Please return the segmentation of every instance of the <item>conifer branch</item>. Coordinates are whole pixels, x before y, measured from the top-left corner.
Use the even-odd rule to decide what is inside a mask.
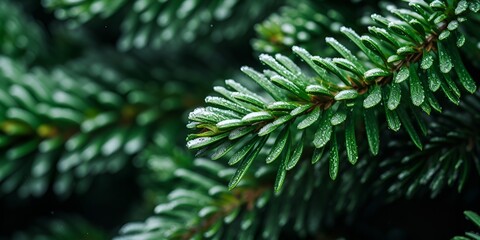
[[[315,162],[325,147],[329,146],[330,165],[329,172],[332,179],[337,178],[339,162],[337,132],[348,119],[348,125],[356,126],[359,119],[363,118],[371,154],[376,155],[379,151],[379,125],[377,121],[378,114],[384,112],[389,127],[397,132],[402,124],[417,147],[422,149],[421,139],[412,122],[409,112],[419,115],[419,108],[430,115],[431,109],[442,110],[433,93],[441,88],[449,100],[458,105],[460,93],[454,79],[472,94],[477,86],[463,64],[455,45],[462,46],[462,41],[454,42],[450,34],[459,30],[460,22],[469,21],[463,16],[471,2],[462,0],[454,4],[438,1],[428,4],[418,1],[409,1],[413,10],[389,8],[394,16],[384,17],[373,13],[372,19],[380,25],[368,28],[372,35],[359,36],[351,29],[342,27],[341,31],[363,51],[363,56],[357,57],[333,38],[327,38],[327,42],[344,58],[323,58],[311,55],[303,48],[293,47],[293,51],[309,65],[317,75],[309,78],[291,59],[278,54],[274,57],[263,54],[259,59],[270,68],[262,74],[246,66],[242,70],[268,93],[268,100],[232,80],[225,81],[228,88],[219,87],[213,88],[223,97],[207,97],[206,102],[210,107],[197,109],[189,115],[191,129],[199,129],[201,133],[189,135],[187,146],[192,149],[201,148],[213,151],[212,159],[216,159],[223,156],[233,149],[238,149],[230,158],[229,164],[241,163],[229,185],[230,189],[235,187],[259,153],[268,139],[276,139],[267,158],[267,164],[283,154],[275,186],[278,192],[285,177],[286,171],[294,167],[302,155],[303,145],[311,141],[318,152],[311,161]],[[348,160],[353,164],[358,159],[355,128],[345,131]],[[305,129],[313,125],[318,125],[316,132],[313,136]],[[295,124],[299,135],[292,133]],[[479,9],[469,7],[474,12]],[[450,73],[455,69],[456,76]]]
[[[379,157],[383,160],[376,171],[383,174],[374,185],[387,187],[376,187],[381,191],[388,191],[389,195],[404,196],[411,199],[424,189],[428,189],[432,198],[436,197],[445,187],[455,187],[459,193],[464,191],[467,180],[475,175],[480,176],[480,159],[477,155],[480,151],[480,133],[476,127],[476,123],[480,121],[480,117],[477,113],[480,109],[480,96],[478,92],[476,94],[466,97],[458,106],[446,108],[442,114],[434,114],[435,119],[428,124],[429,139],[425,140],[425,147],[422,151],[416,150],[413,143],[406,143],[405,139],[392,139],[387,147],[386,152]]]
[[[39,198],[52,186],[53,190],[58,196],[67,197],[75,190],[87,189],[90,182],[94,180],[93,176],[106,172],[116,172],[121,170],[130,158],[141,152],[155,133],[159,121],[167,121],[170,114],[182,111],[189,106],[184,106],[178,92],[160,88],[152,88],[145,84],[138,84],[99,62],[81,61],[71,62],[76,67],[59,67],[49,72],[39,69],[29,71],[20,63],[4,58],[0,58],[0,76],[2,80],[0,94],[0,150],[5,161],[0,167],[0,197],[15,191],[22,197],[34,196]],[[34,178],[42,184],[32,184],[28,178]],[[164,96],[160,104],[155,97],[159,95]],[[118,79],[123,79],[122,84],[117,84]]]
[[[327,176],[319,172],[320,165],[315,165],[314,169],[310,169],[307,164],[303,164],[294,171],[295,177],[286,183],[287,187],[281,192],[274,194],[271,185],[274,178],[274,172],[269,168],[260,168],[253,174],[248,176],[249,181],[243,182],[242,186],[230,191],[223,186],[234,171],[219,164],[205,159],[196,159],[193,165],[182,169],[177,169],[175,174],[177,178],[175,190],[169,193],[166,201],[160,204],[155,208],[156,214],[143,222],[133,222],[123,226],[116,240],[151,239],[161,238],[166,239],[218,238],[223,239],[231,237],[276,239],[282,231],[290,230],[300,235],[314,235],[328,220],[340,213],[349,213],[352,217],[356,208],[366,197],[364,186],[358,181],[350,181],[361,177],[359,171],[348,170],[340,177],[339,181],[330,181]],[[309,228],[303,224],[309,222]],[[324,164],[325,158],[320,161]],[[316,191],[321,187],[322,191]]]
[[[252,42],[252,47],[259,53],[270,53],[290,54],[291,46],[297,46],[319,52],[326,56],[332,55],[334,51],[326,46],[318,44],[322,37],[331,34],[339,37],[341,23],[354,19],[354,16],[348,16],[348,20],[341,12],[335,10],[328,2],[324,1],[298,0],[300,1],[289,2],[288,5],[281,8],[278,13],[274,13],[261,23],[254,26],[257,36]],[[328,13],[322,11],[322,9],[329,9]],[[349,2],[344,4],[350,4]]]
[[[186,231],[180,238],[185,240],[192,239],[195,235],[204,233],[211,229],[215,223],[220,222],[235,211],[240,211],[238,210],[244,207],[247,211],[252,211],[259,197],[261,197],[268,188],[264,187],[256,187],[254,188],[239,188],[232,192],[233,197],[236,201],[229,202],[225,205],[220,205],[221,203],[217,204],[221,206],[219,211],[205,219],[198,225]]]
[[[318,0],[233,0],[217,1],[183,0],[56,0],[28,1],[0,0],[0,139],[0,218],[9,222],[0,224],[0,238],[48,238],[71,239],[90,237],[103,239],[117,230],[118,223],[132,217],[146,220],[124,224],[115,240],[182,239],[257,239],[314,238],[341,227],[349,232],[362,231],[336,237],[355,238],[373,238],[383,232],[388,237],[391,232],[384,228],[369,235],[372,224],[364,217],[391,205],[397,209],[411,198],[422,200],[429,196],[447,204],[474,202],[479,197],[476,181],[480,175],[480,93],[477,88],[480,51],[480,0],[407,0],[394,4],[376,0],[333,2]],[[246,66],[240,69],[254,82],[226,80],[224,85],[214,87],[215,95],[205,97],[206,106],[198,108],[189,114],[187,146],[198,151],[195,159],[181,147],[185,110],[199,105],[197,94],[205,95],[208,81],[226,73],[226,66],[248,59],[244,46],[254,24],[264,20],[265,14],[282,7],[255,28],[258,37],[251,42],[255,50],[261,52],[262,72]],[[395,232],[418,233],[434,238],[431,231],[395,225]],[[472,211],[464,211],[466,218],[480,227],[480,217]],[[454,240],[480,239],[480,235],[472,230]],[[87,219],[61,215],[62,209],[77,212]],[[107,201],[108,208],[92,208],[90,204],[101,205]],[[90,223],[111,227],[99,230]],[[366,17],[372,10],[383,14],[372,14],[370,22]],[[34,205],[34,211],[19,208]],[[129,49],[129,54],[117,53]],[[225,163],[212,160],[226,159]]]
[[[96,18],[112,18],[116,15],[121,15],[122,19],[121,27],[122,35],[117,46],[122,50],[126,50],[147,48],[160,49],[168,49],[188,46],[188,44],[208,36],[210,41],[218,42],[225,39],[232,40],[248,31],[251,24],[255,22],[270,8],[274,8],[283,1],[266,0],[261,2],[250,0],[241,2],[233,1],[216,1],[211,4],[203,4],[198,1],[179,0],[175,1],[155,1],[135,0],[131,1],[121,0],[112,1],[106,0],[78,1],[58,0],[46,0],[42,2],[45,7],[53,11],[56,17],[63,20],[67,20],[72,27],[77,27]]]

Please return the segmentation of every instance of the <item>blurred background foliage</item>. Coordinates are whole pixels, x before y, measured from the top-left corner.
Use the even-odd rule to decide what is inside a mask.
[[[480,134],[467,130],[478,128],[480,97],[475,94],[449,113],[429,129],[433,134],[426,145],[427,152],[418,151],[405,133],[383,145],[381,155],[371,157],[365,142],[359,144],[360,159],[355,167],[341,163],[342,173],[336,181],[331,181],[325,171],[329,161],[324,157],[313,167],[302,164],[286,182],[286,190],[275,196],[272,190],[276,168],[259,165],[235,191],[227,191],[226,186],[234,170],[222,162],[214,162],[196,156],[184,148],[188,112],[203,104],[203,97],[212,92],[212,86],[229,78],[244,79],[239,70],[242,65],[259,66],[257,56],[261,53],[280,53],[290,56],[292,45],[300,46],[328,58],[335,53],[325,45],[325,37],[346,38],[338,32],[346,24],[360,33],[366,32],[367,17],[385,3],[373,0],[332,1],[294,0],[211,0],[41,0],[0,0],[0,239],[120,239],[207,238],[223,228],[224,236],[235,238],[239,229],[247,229],[241,237],[249,236],[247,230],[267,239],[334,239],[342,237],[349,239],[399,239],[452,237],[472,228],[462,214],[465,209],[480,211],[479,174],[471,174],[479,165],[467,169],[469,180],[464,182],[452,167],[465,160],[478,165],[478,141],[474,142],[476,151],[463,160],[457,158],[462,145]],[[416,185],[429,185],[412,189],[415,179],[398,182],[403,169],[415,169],[426,180]],[[214,213],[219,220],[201,229],[194,228]],[[194,198],[186,210],[168,203]],[[467,136],[453,136],[445,133],[453,131],[468,132]],[[406,151],[415,153],[411,159],[403,160]],[[167,210],[178,209],[179,215],[172,217]],[[456,145],[445,154],[444,145]],[[478,31],[467,30],[480,39]],[[466,43],[474,47],[476,39]],[[472,59],[480,55],[469,52]],[[459,195],[455,192],[458,187],[463,189]],[[467,118],[457,116],[460,110]]]

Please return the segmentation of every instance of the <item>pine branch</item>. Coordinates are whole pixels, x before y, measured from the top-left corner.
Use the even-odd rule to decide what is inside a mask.
[[[273,169],[268,167],[260,168],[253,174],[248,174],[248,181],[244,181],[242,185],[232,191],[228,191],[224,186],[235,170],[205,159],[196,159],[193,165],[186,168],[175,169],[175,175],[179,178],[171,181],[175,184],[175,189],[171,191],[166,200],[155,208],[156,215],[149,218],[144,222],[127,223],[120,231],[121,236],[115,239],[196,239],[200,238],[213,239],[227,239],[231,237],[243,239],[276,239],[281,232],[290,231],[297,236],[312,236],[318,233],[328,222],[332,222],[334,217],[341,213],[348,213],[351,218],[357,205],[366,199],[365,189],[359,181],[351,181],[360,178],[359,171],[348,171],[336,182],[331,181],[319,171],[320,165],[316,165],[314,169],[310,169],[305,163],[295,171],[295,177],[286,183],[285,191],[274,194],[271,188],[274,178]],[[320,162],[324,163],[327,159],[323,158]],[[316,191],[320,186],[323,191]],[[166,174],[163,170],[157,173]],[[359,163],[358,167],[366,166]]]
[[[140,0],[130,1],[120,0],[116,1],[104,0],[80,1],[52,0],[42,1],[46,7],[54,11],[57,18],[68,20],[71,25],[75,27],[83,24],[97,17],[108,18],[121,13],[123,20],[121,25],[122,35],[118,45],[121,50],[150,47],[157,49],[169,49],[191,43],[209,34],[211,40],[218,42],[225,39],[231,40],[246,33],[254,22],[259,21],[260,17],[269,9],[276,6],[278,1],[269,0],[260,2],[255,0],[241,1],[217,1],[207,4],[203,4],[199,1],[150,1]]]
[[[116,172],[122,169],[131,157],[139,153],[152,138],[160,121],[166,121],[169,114],[182,111],[187,107],[178,89],[183,86],[172,87],[175,83],[169,83],[170,88],[160,84],[130,79],[122,75],[98,61],[87,59],[70,63],[70,67],[57,67],[49,73],[39,68],[29,72],[20,64],[5,58],[1,58],[0,70],[1,85],[0,96],[0,149],[4,163],[0,165],[0,189],[2,195],[15,191],[21,196],[25,197],[29,195],[42,196],[53,182],[53,191],[60,196],[66,197],[74,190],[85,191],[96,175],[107,172]]]
[[[391,198],[403,196],[411,198],[428,187],[432,198],[437,196],[443,188],[455,186],[460,193],[475,170],[480,177],[480,160],[478,156],[480,149],[480,133],[476,126],[480,119],[480,96],[477,92],[475,95],[466,97],[459,106],[447,108],[443,114],[436,114],[434,121],[428,124],[429,139],[425,143],[425,148],[421,151],[416,150],[414,144],[403,139],[393,139],[383,154],[378,158],[383,159],[375,171],[382,174],[373,183],[376,192],[386,191]]]
[[[255,163],[254,172],[246,173],[245,179],[238,188],[228,191],[223,187],[236,170],[222,167],[217,163],[199,158],[194,166],[185,166],[187,173],[183,173],[178,180],[171,179],[167,180],[175,183],[175,189],[183,189],[202,194],[212,200],[209,204],[190,205],[177,198],[168,198],[165,203],[158,206],[176,206],[160,213],[143,223],[131,223],[124,226],[121,239],[147,238],[188,239],[199,237],[211,239],[226,238],[233,232],[238,235],[256,238],[275,238],[279,232],[293,231],[296,236],[311,236],[319,232],[338,216],[346,215],[350,221],[356,219],[356,213],[363,204],[376,205],[384,205],[405,196],[417,197],[422,184],[414,183],[428,175],[430,179],[441,179],[424,183],[435,194],[441,191],[443,186],[452,184],[457,180],[460,186],[464,178],[457,173],[458,167],[475,159],[478,147],[475,139],[475,147],[465,143],[477,135],[474,126],[478,119],[479,95],[465,97],[459,106],[449,106],[457,111],[457,115],[451,115],[449,108],[445,109],[445,113],[436,115],[432,126],[428,130],[431,137],[425,144],[425,149],[421,151],[402,133],[395,135],[399,138],[391,140],[385,153],[372,159],[367,155],[368,143],[359,141],[359,161],[352,167],[348,167],[345,161],[338,164],[343,173],[333,182],[321,170],[328,164],[329,158],[324,155],[313,168],[302,162],[299,167],[291,172],[295,175],[286,181],[284,187],[276,195],[270,188],[274,183],[274,172],[271,166],[265,166]],[[182,215],[181,219],[173,219],[179,222],[180,229],[175,230],[177,235],[168,236],[160,235],[172,226],[163,217]],[[247,213],[256,212],[252,226],[257,226],[256,230],[241,228]],[[249,193],[258,193],[260,188],[264,195],[253,199],[249,197]],[[262,151],[259,155],[259,159],[266,159],[270,152]],[[229,214],[236,216],[236,220],[227,223],[223,222],[230,218]],[[216,188],[225,190],[224,195],[213,193]],[[156,175],[168,175],[162,167]],[[191,219],[199,219],[187,226],[183,224]],[[208,217],[201,215],[202,211],[212,211]],[[346,157],[346,151],[339,151],[339,157]],[[225,195],[232,196],[231,201],[223,201]],[[217,182],[206,187],[202,184],[213,181]],[[177,211],[192,213],[188,215],[176,214]],[[455,133],[468,133],[463,139],[463,134],[452,134]],[[199,199],[197,195],[192,195],[192,199]],[[174,202],[182,202],[178,207]],[[203,188],[197,188],[200,182]],[[418,168],[418,164],[426,166]],[[220,175],[222,180],[216,181]],[[443,156],[441,161],[437,156]],[[200,175],[201,179],[197,177],[193,175]],[[307,155],[314,154],[308,151]],[[470,150],[464,151],[465,147]],[[263,198],[267,195],[272,197]]]
[[[214,226],[217,222],[221,222],[225,219],[232,216],[231,214],[236,214],[237,210],[245,204],[247,210],[253,210],[255,203],[264,193],[266,189],[265,187],[257,189],[241,189],[233,192],[233,197],[237,200],[233,202],[223,206],[221,210],[214,213],[214,214],[203,220],[200,226],[190,229],[179,238],[184,239],[191,239],[195,236],[199,236],[203,233],[207,233],[208,231],[217,228]]]
[[[126,5],[129,1],[125,0],[112,1],[104,0],[75,1],[61,0],[46,0],[41,3],[47,8],[54,10],[54,13],[57,18],[66,20],[72,18],[72,22],[70,24],[78,25],[89,21],[96,16],[103,18],[107,18],[120,11],[122,7]]]
[[[256,52],[270,54],[277,53],[291,56],[291,47],[296,46],[308,49],[314,54],[320,54],[325,57],[330,57],[336,54],[335,50],[326,45],[321,43],[324,37],[328,36],[343,40],[345,36],[341,34],[340,29],[343,23],[349,23],[351,28],[355,29],[359,29],[360,23],[364,18],[364,12],[370,12],[372,5],[364,3],[360,4],[356,1],[343,1],[339,3],[319,0],[315,1],[309,0],[301,0],[297,1],[288,1],[286,5],[259,24],[255,25],[255,29],[257,36],[252,41],[252,46]],[[353,47],[354,45],[346,43],[348,48]]]
[[[411,114],[418,115],[421,109],[430,115],[431,109],[441,111],[434,94],[440,88],[451,102],[458,104],[460,93],[457,83],[471,93],[476,90],[476,84],[464,66],[460,55],[455,46],[462,46],[462,41],[454,41],[451,32],[459,32],[459,26],[469,23],[464,15],[469,7],[471,11],[477,12],[476,1],[461,1],[454,4],[435,0],[430,4],[420,1],[409,1],[413,10],[389,8],[394,16],[383,17],[375,14],[371,18],[380,25],[369,27],[371,34],[360,37],[351,29],[342,27],[340,31],[353,41],[363,53],[357,57],[333,38],[327,38],[327,42],[344,58],[323,58],[311,55],[304,49],[294,46],[293,51],[305,61],[316,74],[311,77],[303,73],[301,69],[289,59],[281,55],[261,55],[260,60],[271,68],[262,74],[248,67],[241,68],[248,75],[268,93],[261,96],[249,90],[233,80],[226,80],[228,88],[218,87],[214,89],[223,97],[207,97],[205,101],[212,106],[198,109],[191,113],[189,128],[198,129],[201,133],[189,135],[187,146],[192,149],[199,148],[213,152],[212,158],[216,159],[235,149],[235,154],[230,157],[229,164],[241,163],[229,184],[230,190],[238,184],[268,139],[277,139],[267,159],[267,164],[282,156],[275,186],[277,192],[281,187],[287,171],[295,166],[301,157],[304,145],[312,142],[316,150],[311,162],[316,163],[326,148],[329,153],[330,162],[329,171],[331,179],[337,178],[339,162],[337,131],[345,126],[345,144],[349,161],[353,164],[358,160],[357,140],[355,133],[359,119],[363,119],[370,151],[374,156],[380,152],[378,114],[385,113],[389,128],[397,132],[402,124],[417,147],[423,149],[420,137],[413,124]],[[306,128],[317,125],[317,129],[314,135]]]
[[[304,238],[316,235],[331,227],[335,221],[344,222],[343,218],[337,217],[346,215],[350,220],[355,219],[357,210],[365,203],[374,201],[383,204],[386,199],[373,197],[369,183],[379,177],[372,170],[379,166],[377,162],[362,156],[353,168],[347,168],[344,162],[339,166],[344,171],[337,181],[331,181],[328,175],[323,174],[321,170],[328,164],[328,158],[323,156],[313,168],[302,162],[299,167],[292,171],[293,177],[286,180],[284,188],[276,194],[271,187],[275,181],[275,170],[270,166],[261,166],[255,163],[254,172],[247,173],[245,178],[236,189],[230,191],[224,187],[235,170],[219,163],[197,158],[192,165],[183,160],[187,156],[167,157],[162,149],[170,147],[166,141],[158,141],[150,149],[159,151],[148,153],[144,165],[157,166],[150,169],[148,175],[162,177],[146,184],[159,187],[154,196],[160,204],[156,206],[156,214],[143,222],[133,222],[125,225],[116,239],[194,239],[198,238],[213,239],[226,239],[230,237],[244,239],[275,239],[282,233],[288,232],[293,236]],[[368,151],[366,144],[361,143],[360,152]],[[260,157],[265,159],[267,152],[261,152]],[[170,189],[170,193],[164,193],[165,189]],[[168,139],[169,133],[161,138]],[[175,178],[168,177],[172,175],[178,176]],[[178,194],[186,190],[186,194]]]
[[[343,14],[330,7],[329,4],[323,1],[315,1],[306,0],[302,1],[296,1],[292,2],[287,6],[282,7],[278,13],[274,13],[267,19],[254,27],[258,37],[252,41],[252,46],[257,52],[266,53],[273,53],[290,54],[290,50],[292,46],[297,46],[308,49],[316,49],[317,51],[329,56],[333,54],[333,50],[325,46],[318,44],[323,36],[334,33],[339,36],[340,30],[341,22],[346,22]],[[321,8],[329,8],[328,14],[318,10]]]
[[[373,14],[371,23],[349,11],[344,1],[334,9],[322,1],[291,1],[290,5],[257,26],[258,37],[253,44],[258,51],[281,53],[274,56],[263,54],[259,58],[267,69],[261,72],[245,66],[241,69],[255,84],[227,79],[224,86],[215,86],[216,96],[206,97],[207,106],[191,112],[188,127],[196,132],[187,137],[188,147],[199,151],[196,161],[178,145],[182,132],[179,117],[188,108],[199,105],[195,96],[212,76],[205,76],[206,72],[224,73],[223,67],[228,65],[217,42],[226,39],[244,41],[243,35],[270,10],[287,1],[247,1],[68,0],[44,0],[40,3],[52,10],[58,18],[88,31],[73,38],[79,29],[63,34],[62,24],[40,9],[33,14],[45,23],[52,44],[45,45],[41,29],[7,0],[0,3],[0,52],[0,199],[4,199],[7,219],[17,215],[9,194],[18,194],[21,198],[42,196],[49,202],[50,190],[61,197],[86,190],[99,174],[127,170],[141,175],[136,179],[145,201],[122,207],[130,212],[133,205],[136,218],[155,208],[155,214],[144,221],[125,224],[117,239],[244,239],[315,238],[341,226],[354,232],[358,229],[357,213],[372,213],[371,209],[404,197],[419,197],[425,189],[434,198],[447,187],[476,191],[475,184],[467,181],[477,172],[480,176],[480,131],[476,128],[480,120],[480,99],[475,72],[480,66],[479,0],[406,0],[406,10],[382,1],[384,16]],[[53,220],[47,219],[13,236],[25,239],[38,238],[66,239],[107,237],[84,220],[72,216]],[[108,30],[108,39],[87,34],[98,28],[121,26],[121,37],[117,37],[117,29]],[[128,56],[102,50],[105,46],[116,42],[120,50],[147,48],[143,51],[131,51]],[[193,61],[189,50],[197,47],[208,63]],[[73,209],[83,211],[82,195],[72,197]],[[360,21],[369,25],[368,32],[361,37],[355,32]],[[467,210],[464,215],[480,227],[479,215]],[[467,232],[461,239],[480,239],[477,233]],[[105,197],[109,192],[96,192],[88,198]],[[0,232],[10,231],[17,223],[6,224]],[[317,39],[333,33],[322,46]],[[304,62],[298,65],[289,57],[295,55]],[[42,203],[31,215],[45,211]],[[43,59],[43,50],[50,47],[48,59]],[[209,161],[226,158],[228,163]],[[128,162],[137,169],[124,168]],[[340,22],[356,26],[340,27]],[[161,54],[149,48],[162,48]],[[200,41],[208,36],[210,44]],[[373,8],[364,2],[369,13]]]
[[[219,229],[219,224],[223,224],[223,218],[239,210],[250,198],[248,193],[253,190],[239,188],[236,193],[226,191],[226,190],[220,182],[225,181],[224,173],[229,172],[223,166],[203,159],[197,159],[194,163],[195,169],[195,173],[188,169],[178,169],[174,170],[175,174],[181,181],[177,181],[176,187],[168,196],[168,202],[158,205],[155,209],[157,216],[149,218],[145,223],[131,223],[124,226],[121,231],[122,236],[117,239],[135,239],[139,238],[146,239],[189,239],[207,234],[205,237],[212,237]],[[232,220],[226,222],[229,223],[235,219],[236,215],[234,215]],[[254,194],[254,198],[259,194]]]

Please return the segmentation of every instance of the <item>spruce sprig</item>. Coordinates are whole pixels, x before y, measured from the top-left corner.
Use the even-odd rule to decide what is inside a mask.
[[[229,164],[240,164],[229,184],[230,190],[236,186],[270,138],[274,142],[267,156],[267,162],[272,162],[281,155],[275,190],[280,191],[286,172],[297,164],[302,155],[303,147],[312,143],[316,150],[311,162],[316,162],[325,150],[329,152],[330,164],[329,168],[330,178],[335,179],[338,174],[340,130],[349,124],[344,137],[349,160],[353,165],[357,160],[357,131],[362,131],[358,124],[363,122],[370,151],[375,156],[380,150],[380,130],[379,115],[384,112],[389,128],[397,132],[402,124],[417,148],[422,149],[421,134],[417,132],[414,121],[422,131],[422,118],[412,117],[423,111],[430,115],[431,110],[441,111],[436,92],[440,89],[452,103],[458,104],[461,92],[459,85],[472,94],[476,89],[476,84],[466,69],[457,48],[463,44],[452,35],[461,36],[460,26],[468,23],[465,12],[476,12],[475,1],[434,1],[429,4],[422,1],[409,1],[410,9],[398,9],[391,6],[387,9],[393,14],[386,17],[376,14],[370,16],[378,25],[369,27],[370,34],[360,36],[350,28],[342,27],[341,31],[357,46],[362,54],[355,55],[332,37],[325,39],[343,58],[324,58],[312,55],[303,48],[293,46],[293,52],[305,62],[316,75],[309,75],[291,60],[280,54],[273,56],[262,54],[259,60],[270,68],[261,73],[245,66],[241,70],[264,89],[266,93],[257,94],[233,80],[226,80],[227,87],[214,87],[219,96],[209,96],[205,100],[209,107],[195,109],[189,116],[189,128],[197,129],[199,133],[189,135],[187,147],[212,152],[212,158],[217,159],[232,151]]]

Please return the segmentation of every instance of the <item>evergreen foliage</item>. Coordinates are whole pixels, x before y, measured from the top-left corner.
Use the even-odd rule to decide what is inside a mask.
[[[480,97],[477,91],[476,95],[469,96],[457,106],[450,106],[443,110],[442,114],[436,114],[432,116],[436,119],[429,124],[428,133],[429,138],[425,142],[425,146],[423,150],[419,151],[411,144],[405,144],[401,142],[392,141],[387,149],[395,149],[395,153],[391,150],[389,156],[383,156],[385,160],[380,165],[383,180],[390,182],[388,191],[393,194],[395,192],[403,194],[411,198],[424,186],[428,188],[432,198],[436,197],[445,187],[455,187],[458,192],[462,192],[468,179],[474,179],[480,175],[480,162],[479,155],[480,143],[477,137],[477,130],[475,126],[480,120],[478,112],[480,105]],[[401,154],[401,152],[407,152],[410,154]]]
[[[142,222],[131,223],[124,226],[121,231],[122,236],[116,239],[197,239],[201,238],[226,239],[235,238],[241,228],[239,239],[254,239],[259,236],[266,238],[278,238],[282,230],[287,229],[294,231],[300,236],[314,235],[318,230],[318,226],[326,227],[336,214],[348,213],[353,214],[357,206],[366,199],[361,195],[365,187],[360,184],[356,184],[353,180],[362,177],[358,171],[347,171],[337,182],[333,182],[325,175],[320,172],[320,166],[326,164],[324,158],[321,163],[312,168],[303,163],[294,174],[295,181],[289,182],[288,189],[276,195],[272,190],[274,168],[268,167],[261,167],[254,173],[248,175],[242,185],[232,191],[228,190],[226,186],[230,177],[234,174],[235,170],[205,159],[195,159],[192,166],[185,168],[178,168],[172,173],[178,178],[177,182],[182,184],[168,194],[167,200],[155,207],[155,215]],[[257,218],[266,219],[266,222],[257,222]],[[314,191],[322,185],[322,192]]]
[[[1,59],[2,99],[1,146],[4,150],[3,160],[7,163],[1,165],[2,194],[6,194],[18,188],[21,196],[33,195],[40,197],[47,189],[52,181],[55,194],[67,197],[75,188],[71,185],[78,185],[81,191],[85,191],[95,175],[107,172],[115,173],[123,168],[128,160],[142,150],[151,140],[157,128],[156,124],[163,119],[167,119],[168,115],[185,108],[179,100],[184,86],[174,83],[144,82],[137,79],[129,79],[100,61],[94,61],[100,58],[96,55],[67,64],[65,68],[56,68],[49,72],[37,68],[29,72],[21,65],[6,59]],[[158,101],[155,96],[162,96],[162,100]]]
[[[305,48],[322,47],[318,42],[328,33],[339,33],[341,25],[345,20],[342,13],[332,9],[326,15],[317,8],[324,7],[328,3],[321,1],[318,3],[311,1],[296,1],[280,9],[280,13],[271,15],[267,20],[255,26],[258,38],[253,41],[252,45],[255,50],[262,53],[289,53],[292,46],[300,46]],[[328,48],[322,48],[322,53],[328,52]]]
[[[411,2],[412,10],[389,8],[393,15],[388,18],[374,13],[371,18],[380,25],[368,27],[371,34],[360,36],[350,28],[342,27],[340,31],[353,41],[366,59],[362,61],[334,38],[325,39],[343,58],[324,58],[312,55],[303,48],[294,46],[293,51],[309,65],[314,75],[308,75],[290,59],[280,54],[273,56],[262,54],[259,59],[270,68],[261,73],[245,66],[242,70],[267,92],[262,96],[249,90],[233,80],[226,80],[227,88],[221,87],[214,88],[222,97],[212,96],[204,100],[213,107],[195,109],[190,115],[190,128],[200,129],[201,133],[189,135],[187,146],[192,149],[205,147],[213,149],[212,159],[216,159],[223,156],[233,149],[237,149],[229,161],[230,166],[239,162],[238,170],[229,183],[230,190],[238,184],[269,138],[277,139],[265,160],[268,164],[280,157],[275,190],[280,191],[287,171],[293,168],[302,157],[303,148],[306,143],[312,143],[316,150],[310,161],[315,164],[327,150],[330,158],[329,169],[330,176],[334,181],[338,175],[339,157],[339,144],[336,136],[341,133],[349,162],[355,164],[358,158],[357,140],[358,122],[363,122],[371,154],[377,155],[380,149],[378,116],[384,114],[389,128],[396,132],[403,126],[419,150],[423,148],[420,136],[428,134],[420,112],[430,114],[432,110],[441,111],[441,107],[434,93],[440,89],[451,102],[458,105],[461,92],[459,86],[471,94],[477,90],[476,84],[466,69],[455,46],[462,47],[465,37],[460,30],[460,22],[468,23],[464,16],[469,4],[461,0],[457,5],[447,5],[434,2],[429,5]],[[470,7],[473,12],[479,11],[474,7]],[[415,128],[414,121],[419,129]]]
[[[205,1],[193,0],[65,0],[19,1],[5,0],[0,2],[0,111],[0,239],[273,239],[404,239],[427,238],[480,239],[476,229],[480,228],[478,182],[480,178],[480,97],[477,72],[480,68],[479,0],[409,0],[393,3],[380,1],[246,0]]]
[[[254,0],[242,1],[235,0],[219,1],[213,1],[208,4],[204,4],[200,1],[193,0],[169,1],[136,0],[132,1],[120,0],[116,1],[106,0],[78,1],[60,0],[43,0],[44,5],[48,8],[53,10],[57,18],[69,20],[72,26],[77,26],[89,21],[95,17],[107,18],[118,13],[123,20],[122,25],[122,36],[119,42],[119,48],[126,50],[133,48],[143,48],[147,46],[159,49],[165,45],[171,46],[180,43],[191,43],[207,33],[213,41],[220,41],[226,39],[231,40],[246,33],[254,22],[258,20],[267,10],[275,5],[275,1],[269,0],[259,2]]]

